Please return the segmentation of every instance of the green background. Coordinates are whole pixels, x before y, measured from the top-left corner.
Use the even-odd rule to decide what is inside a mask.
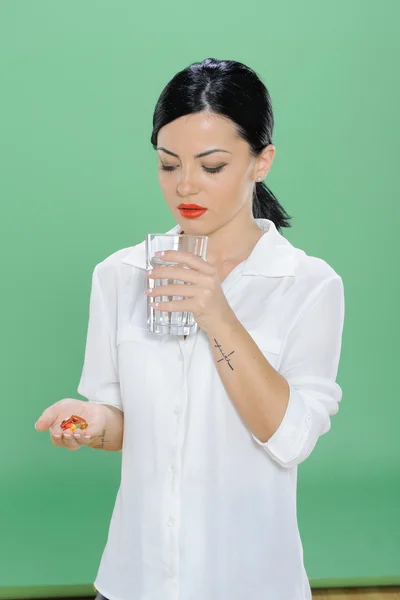
[[[267,182],[293,218],[293,228],[284,234],[307,253],[323,258],[343,277],[346,297],[346,320],[338,381],[343,389],[343,400],[328,435],[322,436],[313,454],[299,467],[298,514],[307,570],[312,586],[400,584],[400,473],[398,371],[398,243],[399,35],[400,4],[395,0],[377,3],[357,0],[232,3],[203,2],[192,6],[186,0],[140,3],[115,0],[0,0],[1,250],[2,276],[1,317],[2,413],[5,417],[0,444],[0,598],[90,594],[105,541],[120,474],[120,455],[84,450],[73,452],[53,447],[46,433],[35,432],[34,423],[45,407],[64,397],[80,398],[76,391],[83,363],[91,276],[94,266],[114,251],[140,242],[147,231],[165,231],[175,224],[158,187],[156,157],[149,141],[153,108],[164,85],[180,68],[209,56],[240,60],[256,70],[269,88],[274,108],[276,157]]]

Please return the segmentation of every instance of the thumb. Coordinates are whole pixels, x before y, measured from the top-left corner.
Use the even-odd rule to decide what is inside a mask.
[[[58,412],[54,406],[51,406],[45,410],[39,418],[35,424],[35,429],[38,431],[44,431],[48,430],[53,423],[57,418]]]

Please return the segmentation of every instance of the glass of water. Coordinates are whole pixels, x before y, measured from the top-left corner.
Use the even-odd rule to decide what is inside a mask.
[[[148,278],[148,287],[152,289],[164,285],[180,284],[191,285],[190,283],[168,278],[168,267],[176,265],[185,268],[189,268],[183,263],[171,262],[155,256],[156,251],[177,250],[189,252],[205,260],[207,247],[208,237],[185,234],[166,234],[148,233],[146,237],[146,267],[150,269],[162,266],[166,271],[165,277],[157,279]],[[198,329],[198,325],[190,311],[176,311],[172,312],[156,310],[150,305],[150,301],[161,302],[186,299],[182,296],[171,296],[161,295],[156,297],[148,297],[147,304],[147,330],[159,334],[167,333],[174,335],[190,335],[196,333]]]

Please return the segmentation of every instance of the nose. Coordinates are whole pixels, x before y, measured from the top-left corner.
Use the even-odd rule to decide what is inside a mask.
[[[193,195],[197,193],[198,189],[193,172],[191,170],[181,168],[181,176],[177,186],[177,191],[180,196],[184,197]]]

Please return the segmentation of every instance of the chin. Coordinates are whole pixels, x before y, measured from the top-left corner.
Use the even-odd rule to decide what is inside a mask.
[[[179,223],[181,230],[180,229],[180,234],[185,233],[183,234],[202,236],[206,236],[210,235],[211,232],[209,228],[202,227],[198,227],[194,228],[186,225],[184,226]]]
[[[175,209],[177,214],[173,213],[176,221],[180,228],[180,234],[184,233],[191,235],[199,235],[208,236],[212,233],[219,228],[212,227],[204,222],[201,217],[197,219],[183,219],[179,211],[180,210]]]

